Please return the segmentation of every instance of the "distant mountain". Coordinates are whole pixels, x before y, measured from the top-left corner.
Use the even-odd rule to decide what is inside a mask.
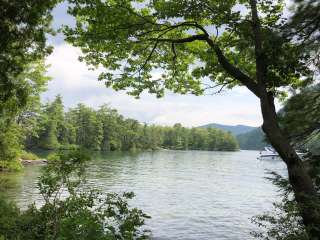
[[[214,123],[204,125],[199,127],[202,128],[217,128],[226,131],[230,132],[235,136],[252,131],[253,130],[257,128],[255,127],[243,125],[234,125],[236,126],[230,125],[226,125]]]
[[[265,136],[261,128],[259,127],[255,127],[244,125],[226,125],[214,123],[210,123],[199,127],[202,128],[215,128],[230,132],[237,138],[240,148],[240,149],[245,150],[262,150],[267,144],[265,141]]]
[[[247,150],[260,150],[264,149],[265,146],[268,145],[265,141],[265,135],[260,127],[259,128],[255,128],[252,130],[246,133],[240,134],[235,137],[237,138],[240,148],[240,149]]]

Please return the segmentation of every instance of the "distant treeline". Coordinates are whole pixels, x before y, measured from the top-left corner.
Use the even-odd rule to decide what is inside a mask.
[[[78,146],[93,150],[109,151],[120,150],[147,149],[157,149],[161,148],[181,150],[205,150],[228,151],[234,151],[239,149],[237,141],[232,134],[218,129],[186,128],[180,124],[176,124],[172,127],[142,124],[135,120],[123,117],[115,110],[106,105],[101,106],[98,110],[79,104],[65,113],[61,97],[57,96],[53,102],[45,104],[37,115],[33,119],[33,131],[26,138],[25,146],[29,149],[34,148],[46,149],[69,148],[74,146]]]

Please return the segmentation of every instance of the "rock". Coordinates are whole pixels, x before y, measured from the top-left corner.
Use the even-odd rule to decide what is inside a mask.
[[[21,163],[26,165],[37,164],[46,164],[48,161],[45,159],[30,160],[20,159]]]

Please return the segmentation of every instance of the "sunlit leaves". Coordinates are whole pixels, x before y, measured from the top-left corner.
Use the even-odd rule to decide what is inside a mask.
[[[42,174],[39,179],[38,185],[39,191],[43,195],[44,202],[40,207],[36,207],[36,203],[30,206],[24,211],[20,211],[14,204],[9,204],[0,195],[0,238],[4,235],[6,240],[25,239],[75,239],[84,240],[88,239],[103,240],[138,240],[149,239],[150,232],[144,228],[145,220],[151,218],[141,210],[137,208],[130,207],[129,202],[135,195],[131,192],[126,192],[119,194],[110,192],[104,193],[88,187],[85,180],[85,171],[89,158],[83,151],[77,150],[57,153],[44,169]]]
[[[192,93],[198,95],[204,93],[201,79],[208,75],[191,75],[198,62],[205,60],[209,47],[205,44],[198,43],[180,44],[174,44],[159,39],[177,39],[187,37],[192,33],[201,33],[195,23],[211,27],[216,20],[216,25],[222,25],[226,18],[235,18],[231,21],[235,21],[240,16],[237,12],[233,17],[231,8],[234,2],[178,1],[152,1],[147,4],[138,5],[132,1],[114,1],[89,3],[91,1],[72,1],[77,5],[70,9],[70,13],[77,16],[78,23],[76,29],[65,28],[67,40],[82,48],[84,55],[81,59],[92,65],[96,66],[103,65],[107,71],[100,75],[99,79],[106,81],[107,86],[111,86],[117,90],[128,89],[130,94],[137,96],[145,89],[159,97],[163,95],[165,88],[179,93]],[[194,44],[202,44],[200,48],[192,48]],[[154,75],[157,71],[162,73]]]
[[[25,104],[24,98],[27,94],[23,85],[19,80],[19,76],[28,69],[31,63],[37,61],[41,60],[51,52],[53,48],[46,45],[46,34],[53,32],[50,26],[51,18],[51,11],[59,0],[42,1],[36,0],[19,1],[11,0],[9,1],[1,1],[0,4],[1,11],[0,22],[0,46],[1,44],[0,53],[0,112],[4,108],[3,104],[5,104],[18,94],[21,99],[18,103],[21,106]]]
[[[254,45],[251,19],[250,14],[251,10],[247,1],[220,1],[216,0],[168,1],[163,0],[145,1],[116,0],[107,1],[73,0],[69,12],[77,18],[77,24],[75,28],[65,27],[66,39],[74,45],[80,47],[83,52],[82,60],[95,67],[101,66],[105,70],[98,79],[105,81],[107,86],[112,87],[117,90],[127,89],[128,93],[137,97],[145,90],[162,97],[165,89],[180,93],[204,94],[208,84],[212,87],[222,84],[229,88],[241,82],[229,75],[219,63],[213,50],[207,42],[200,39],[184,42],[175,41],[199,34],[207,34],[222,51],[228,61],[252,79],[256,77]],[[312,77],[308,64],[308,54],[304,52],[303,48],[281,34],[286,20],[283,16],[284,2],[280,1],[261,1],[258,5],[262,28],[262,44],[267,70],[267,89],[274,92],[274,96],[280,96],[277,87],[290,87],[297,88],[312,81]]]

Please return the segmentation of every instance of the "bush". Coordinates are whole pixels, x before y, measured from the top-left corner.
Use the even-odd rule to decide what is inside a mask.
[[[282,191],[282,197],[281,201],[273,203],[273,210],[265,213],[261,215],[256,216],[252,218],[252,222],[258,226],[262,230],[258,230],[251,233],[255,238],[263,240],[309,240],[307,232],[301,218],[298,206],[293,196],[288,180],[277,174],[272,172],[272,176],[270,179],[273,183],[279,187],[280,191]]]
[[[303,223],[300,213],[300,209],[307,206],[301,206],[295,201],[292,188],[287,178],[285,178],[274,172],[270,172],[271,176],[267,178],[276,186],[277,186],[281,195],[281,201],[273,203],[273,211],[267,212],[261,215],[256,216],[252,218],[252,222],[257,225],[261,229],[251,233],[255,238],[263,240],[309,240],[308,232],[313,230],[311,229],[306,229]],[[320,161],[313,156],[308,156],[308,161],[304,162],[313,180],[317,192],[320,193]],[[320,198],[310,199],[309,203],[311,207],[319,208]],[[320,226],[314,226],[315,228]]]
[[[20,127],[15,124],[6,122],[2,119],[0,119],[0,171],[3,170],[20,170],[22,167],[21,163],[18,161],[18,157],[20,153],[21,149],[21,146],[22,136]]]
[[[23,169],[23,167],[20,160],[15,159],[8,161],[4,161],[0,160],[0,171],[19,171]]]
[[[48,164],[44,169],[38,184],[39,190],[44,200],[43,206],[38,208],[33,204],[26,211],[21,212],[13,205],[3,200],[0,201],[0,240],[2,235],[6,240],[21,239],[70,239],[85,240],[89,239],[100,240],[116,240],[120,239],[131,240],[135,239],[140,240],[149,238],[149,231],[143,229],[144,221],[149,217],[140,210],[136,208],[129,208],[128,200],[134,197],[134,193],[124,193],[122,194],[110,193],[103,195],[100,191],[87,188],[85,177],[85,165],[89,158],[87,155],[80,151],[74,151],[65,153],[58,153],[54,159],[50,160]]]
[[[0,196],[0,240],[2,236],[2,238],[7,240],[8,239],[18,239],[20,238],[15,238],[17,231],[19,231],[17,222],[19,218],[20,214],[19,210],[13,203],[9,203],[3,196]]]
[[[22,151],[20,155],[20,159],[25,160],[36,160],[40,158],[35,154],[30,152],[24,151]]]

